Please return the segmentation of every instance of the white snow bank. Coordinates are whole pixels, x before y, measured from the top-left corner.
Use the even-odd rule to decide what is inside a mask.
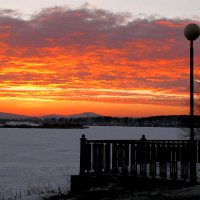
[[[14,126],[26,125],[27,126],[37,127],[41,125],[40,124],[29,122],[23,122],[19,121],[21,122],[13,121],[8,121],[10,122],[6,122],[5,125]]]

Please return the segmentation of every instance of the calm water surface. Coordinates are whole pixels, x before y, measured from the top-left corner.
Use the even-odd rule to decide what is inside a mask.
[[[25,189],[29,186],[41,184],[47,184],[64,186],[68,183],[70,174],[78,174],[79,166],[79,155],[80,147],[79,140],[82,134],[85,134],[88,139],[140,139],[141,135],[145,134],[147,139],[178,139],[183,132],[181,129],[173,128],[153,128],[121,127],[91,127],[87,129],[12,129],[0,129],[0,191],[9,190],[17,191]]]

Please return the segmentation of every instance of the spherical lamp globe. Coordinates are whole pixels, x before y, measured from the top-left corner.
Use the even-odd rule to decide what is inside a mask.
[[[185,28],[184,30],[184,34],[187,39],[191,41],[195,40],[199,37],[200,33],[200,29],[198,25],[193,23],[192,24],[188,24]]]

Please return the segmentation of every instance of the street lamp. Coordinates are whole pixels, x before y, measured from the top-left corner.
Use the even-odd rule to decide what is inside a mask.
[[[190,178],[191,182],[195,182],[196,180],[196,148],[194,138],[194,75],[193,71],[194,59],[193,41],[197,39],[199,37],[200,33],[200,29],[198,25],[191,23],[193,24],[189,24],[185,27],[184,32],[185,37],[190,41],[190,155],[191,153],[190,158],[191,158],[190,163]]]

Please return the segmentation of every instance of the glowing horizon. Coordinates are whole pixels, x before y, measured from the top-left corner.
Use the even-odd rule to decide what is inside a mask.
[[[103,115],[118,116],[145,116],[179,114],[187,114],[186,102],[189,94],[189,59],[189,45],[183,35],[183,27],[192,20],[170,19],[132,19],[126,14],[114,13],[100,9],[82,8],[72,10],[60,7],[45,9],[28,20],[24,20],[10,15],[4,15],[5,11],[0,14],[0,94],[1,112],[31,115],[35,116],[49,114],[62,114],[66,115],[84,112],[95,112]],[[195,43],[195,72],[198,79],[199,48]]]

